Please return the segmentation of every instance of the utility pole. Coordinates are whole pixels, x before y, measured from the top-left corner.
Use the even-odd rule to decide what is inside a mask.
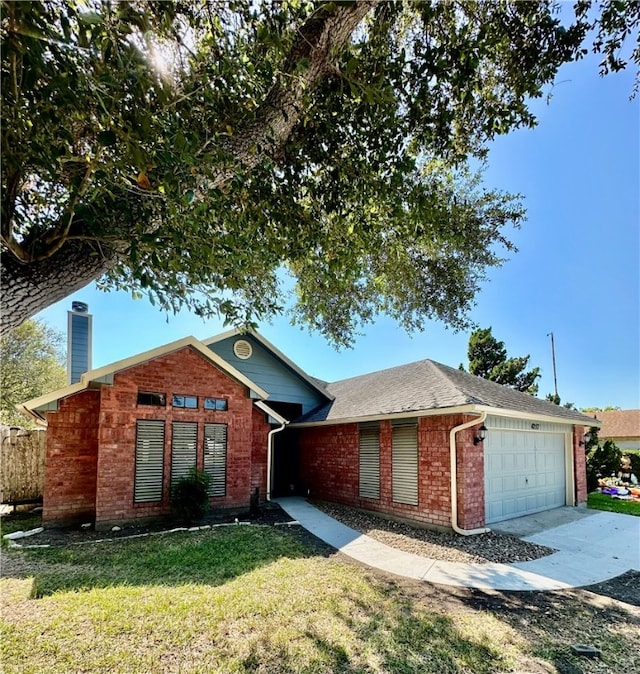
[[[554,340],[554,336],[553,332],[547,334],[551,339],[551,345],[552,357],[553,369],[554,381],[555,397],[557,401],[559,398],[557,384],[556,368],[555,349]]]

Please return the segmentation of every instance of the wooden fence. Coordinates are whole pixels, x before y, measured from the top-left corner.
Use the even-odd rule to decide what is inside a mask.
[[[4,427],[0,429],[0,503],[13,504],[36,502],[42,499],[44,484],[46,443],[46,430],[28,430]]]

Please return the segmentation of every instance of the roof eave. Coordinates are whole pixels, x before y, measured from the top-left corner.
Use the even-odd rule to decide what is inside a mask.
[[[237,382],[248,388],[252,397],[265,399],[269,396],[266,391],[224,360],[201,342],[196,340],[192,335],[119,361],[110,364],[83,374],[80,381],[21,404],[27,413],[43,408],[51,403],[84,390],[99,388],[106,383],[104,379],[110,375],[130,368],[158,357],[187,347],[191,347]]]
[[[400,419],[410,417],[421,417],[460,414],[480,414],[485,412],[493,415],[559,424],[568,424],[586,427],[600,427],[600,422],[595,419],[589,421],[585,420],[584,415],[569,417],[523,412],[516,410],[499,408],[475,403],[462,405],[418,410],[408,410],[392,413],[340,418],[296,423],[292,422],[290,427],[303,428],[308,427],[338,425],[350,423],[361,423],[373,421]]]

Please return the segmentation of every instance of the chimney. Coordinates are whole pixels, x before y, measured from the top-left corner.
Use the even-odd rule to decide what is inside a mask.
[[[80,382],[81,375],[91,369],[92,339],[92,316],[88,312],[88,304],[78,301],[72,301],[72,310],[68,312],[67,371],[68,384]]]

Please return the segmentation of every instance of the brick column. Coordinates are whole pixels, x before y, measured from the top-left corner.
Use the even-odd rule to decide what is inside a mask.
[[[575,481],[575,491],[576,505],[585,504],[587,499],[586,461],[585,452],[585,447],[578,444],[583,440],[585,429],[581,427],[574,426],[573,431],[573,461]]]

